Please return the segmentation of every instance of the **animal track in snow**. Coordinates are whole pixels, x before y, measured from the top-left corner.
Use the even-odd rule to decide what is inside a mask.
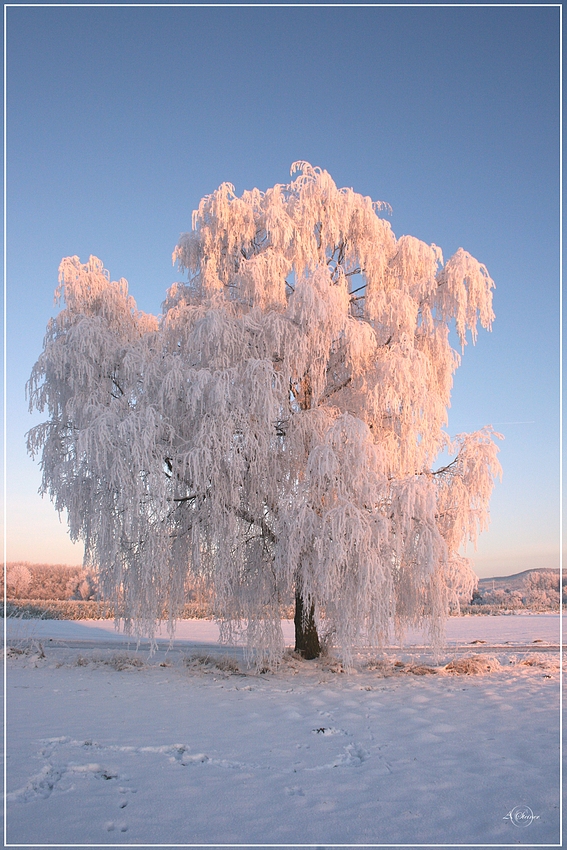
[[[327,736],[338,735],[343,735],[347,736],[352,734],[342,729],[338,729],[334,727],[319,727],[312,730],[313,733]]]

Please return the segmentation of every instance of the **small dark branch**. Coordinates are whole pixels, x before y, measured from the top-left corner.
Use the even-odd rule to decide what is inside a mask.
[[[457,464],[458,460],[458,455],[450,463],[443,467],[437,470],[431,472],[430,474],[435,475],[440,475],[445,473],[449,471]]]
[[[342,243],[337,244],[334,244],[332,250],[328,253],[327,262],[326,260],[328,266],[333,266],[335,272],[337,268],[341,264],[343,255],[342,248]]]
[[[259,228],[256,232],[253,242],[255,246],[260,250],[263,244],[265,244],[268,239],[268,234],[266,228]]]
[[[115,376],[113,375],[112,374],[111,378],[114,385],[119,392],[121,397],[122,396],[124,395],[124,391],[122,389]],[[118,398],[120,396],[115,396],[113,392],[112,395],[114,398]]]
[[[235,512],[239,518],[249,523],[251,528],[254,525],[259,527],[265,540],[275,544],[277,543],[277,538],[273,531],[269,527],[264,518],[259,518],[261,519],[256,518],[243,508],[238,508]]]
[[[248,536],[246,537],[244,542],[245,544],[249,544],[254,541],[257,540],[263,540],[263,538],[261,534],[253,534],[255,535]]]
[[[352,291],[350,294],[353,295],[359,292],[363,289],[365,289],[367,284],[365,282],[365,284]],[[362,270],[358,269],[350,273],[350,274],[354,274],[361,271]]]
[[[352,376],[350,376],[337,386],[330,388],[326,391],[322,393],[319,404],[320,403],[326,400],[334,394],[338,392],[347,386],[352,380]]]

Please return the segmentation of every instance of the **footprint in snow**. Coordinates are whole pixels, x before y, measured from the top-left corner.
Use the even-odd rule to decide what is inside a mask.
[[[370,753],[358,743],[353,743],[343,748],[343,753],[339,754],[332,763],[328,763],[311,768],[305,768],[306,772],[317,771],[340,767],[358,767],[370,757]]]
[[[207,755],[202,753],[194,754],[190,754],[185,752],[180,760],[181,764],[185,766],[193,764],[205,763],[210,761],[210,759]]]
[[[294,786],[292,787],[285,787],[285,793],[289,796],[306,796],[302,788],[298,786]]]
[[[106,830],[109,832],[113,831],[116,829],[123,833],[128,831],[128,825],[124,823],[116,823],[113,821],[107,821],[104,825]]]
[[[344,753],[338,756],[338,757],[332,767],[345,766],[359,766],[370,757],[370,753],[357,743],[353,743],[344,748]]]
[[[78,764],[70,762],[66,764],[57,766],[50,763],[44,765],[40,772],[32,776],[23,787],[6,795],[7,802],[23,801],[27,802],[35,798],[47,799],[65,776],[67,780],[73,776],[91,776],[100,780],[113,780],[119,776],[115,771],[102,767],[99,763]],[[60,787],[59,790],[71,791],[69,787],[64,789]]]
[[[47,799],[61,779],[65,771],[65,767],[56,767],[50,764],[46,764],[38,774],[33,775],[23,787],[12,792],[6,793],[6,798],[7,802],[14,802],[19,800],[27,802],[37,797]]]
[[[67,736],[61,736],[59,737],[49,738],[40,740],[41,748],[38,753],[41,757],[48,758],[54,751],[57,747],[64,744],[71,743],[71,738]]]
[[[173,764],[177,762],[185,766],[193,764],[210,762],[210,758],[204,753],[191,754],[188,746],[178,744],[168,747],[162,749],[165,752],[169,751],[173,753],[169,757],[169,762]]]

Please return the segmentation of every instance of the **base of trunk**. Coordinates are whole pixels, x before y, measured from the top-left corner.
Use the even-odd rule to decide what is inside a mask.
[[[294,620],[295,628],[295,651],[302,655],[305,659],[310,660],[314,659],[320,656],[321,652],[321,648],[314,617],[314,603],[312,602],[307,610],[302,595],[296,591],[296,600]]]

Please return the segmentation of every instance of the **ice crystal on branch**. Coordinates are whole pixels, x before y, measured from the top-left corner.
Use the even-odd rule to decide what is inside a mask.
[[[182,605],[188,570],[212,587],[216,614],[228,640],[244,629],[249,647],[265,658],[277,659],[283,647],[280,619],[295,599],[300,608],[295,627],[315,638],[311,654],[319,652],[317,627],[331,636],[346,655],[362,634],[375,643],[386,639],[392,622],[400,632],[410,623],[427,623],[435,640],[457,595],[474,588],[474,573],[458,550],[487,526],[489,497],[500,469],[490,429],[458,437],[453,446],[444,431],[458,355],[449,344],[449,325],[453,321],[464,348],[467,332],[475,341],[478,325],[491,328],[493,283],[484,267],[461,249],[444,264],[441,249],[406,235],[397,240],[379,205],[349,189],[338,189],[328,173],[303,162],[293,164],[291,183],[237,194],[228,182],[202,200],[193,215],[193,231],[182,236],[172,256],[188,279],[170,287],[159,319],[138,311],[124,280],[112,282],[96,257],[83,266],[76,256],[62,261],[58,294],[67,305],[48,327],[44,349],[29,381],[30,406],[48,410],[48,420],[28,433],[29,451],[42,454],[43,489],[68,516],[72,538],[85,541],[85,562],[98,566],[103,591],[115,600],[126,622],[149,633],[164,614],[173,622]],[[448,447],[456,457],[442,469],[432,469],[436,456]]]

